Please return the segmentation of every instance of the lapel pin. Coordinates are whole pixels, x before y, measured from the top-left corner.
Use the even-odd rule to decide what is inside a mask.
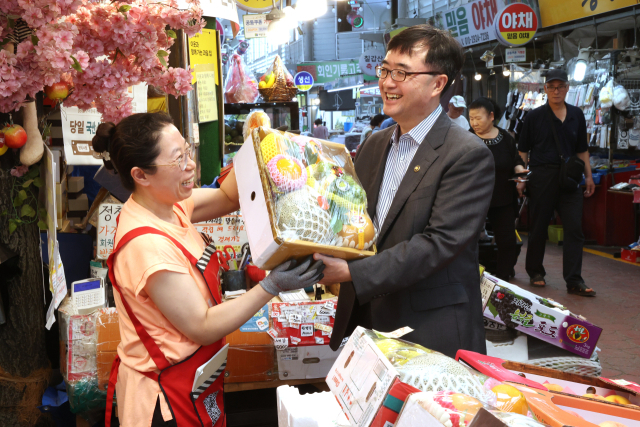
[[[418,172],[420,170],[420,166],[418,165],[419,166],[415,166],[414,171],[414,172]]]

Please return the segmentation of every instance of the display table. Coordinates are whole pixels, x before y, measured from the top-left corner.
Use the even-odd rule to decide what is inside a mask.
[[[609,193],[625,195],[630,197],[630,201],[634,218],[634,238],[637,239],[639,235],[638,227],[638,220],[640,216],[640,203],[635,203],[634,198],[634,192],[625,191],[621,191],[609,189],[608,191]],[[636,241],[638,240],[633,240]]]
[[[582,220],[584,233],[586,241],[596,241],[599,246],[625,246],[638,239],[637,235],[638,219],[629,205],[632,199],[626,193],[622,194],[608,190],[618,182],[628,182],[631,176],[637,174],[637,170],[610,174],[602,175],[600,185],[592,196],[584,199]]]

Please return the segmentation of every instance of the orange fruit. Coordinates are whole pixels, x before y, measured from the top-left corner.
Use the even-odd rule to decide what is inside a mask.
[[[492,388],[492,391],[497,395],[497,406],[501,411],[506,412],[518,413],[526,416],[528,412],[528,407],[524,395],[514,387],[506,384],[501,384]]]
[[[276,166],[282,175],[292,180],[296,180],[301,176],[302,172],[300,166],[289,158],[284,158],[277,161]]]
[[[557,384],[551,383],[545,383],[547,384],[543,384],[549,391],[553,391],[562,392],[564,388],[561,386]]]

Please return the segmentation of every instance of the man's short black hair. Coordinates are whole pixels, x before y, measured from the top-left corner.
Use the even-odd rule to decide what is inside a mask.
[[[430,25],[424,24],[410,27],[393,37],[388,44],[387,51],[397,51],[402,54],[406,54],[413,55],[413,49],[427,49],[427,53],[425,59],[425,64],[430,66],[435,71],[441,72],[447,76],[448,80],[441,94],[447,90],[461,70],[464,62],[464,55],[462,47],[449,31],[439,29]]]
[[[317,119],[314,121],[315,125],[319,126],[320,125],[322,124],[322,119],[318,119],[320,118]]]

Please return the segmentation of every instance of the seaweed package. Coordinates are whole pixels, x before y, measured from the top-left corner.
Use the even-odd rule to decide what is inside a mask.
[[[252,134],[260,140],[259,150],[268,175],[269,187],[274,204],[275,222],[282,238],[286,240],[300,240],[325,245],[364,250],[372,249],[376,234],[373,224],[366,211],[367,205],[365,192],[357,178],[349,155],[341,145],[325,141],[261,127]]]

